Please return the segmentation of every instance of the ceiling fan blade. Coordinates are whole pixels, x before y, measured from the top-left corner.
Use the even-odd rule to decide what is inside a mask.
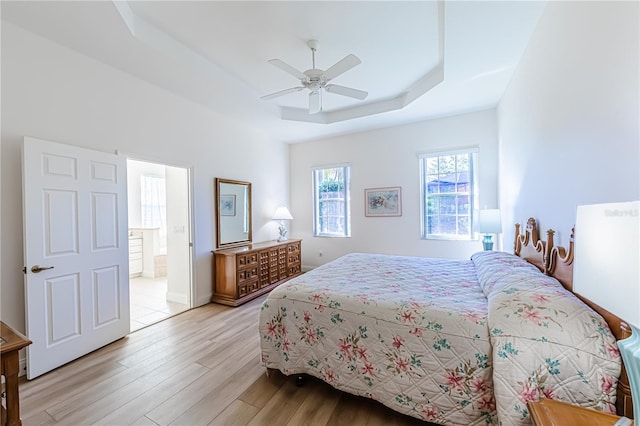
[[[334,93],[358,99],[363,100],[368,96],[368,92],[356,89],[338,85],[333,84],[329,84],[324,87],[327,92]]]
[[[279,59],[272,59],[268,61],[268,62],[286,72],[292,75],[301,80],[307,80],[308,77],[303,73]]]
[[[326,82],[349,70],[362,62],[360,60],[356,55],[350,54],[326,70],[323,74]]]
[[[261,99],[266,100],[274,99],[275,98],[292,93],[297,92],[304,89],[306,87],[301,86],[300,87],[296,87],[287,89],[270,94],[262,96],[261,95]]]
[[[318,113],[322,110],[321,103],[321,95],[319,90],[315,90],[310,92],[309,97],[309,114],[314,114]]]

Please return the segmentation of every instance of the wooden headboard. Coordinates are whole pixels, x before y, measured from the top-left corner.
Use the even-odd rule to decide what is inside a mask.
[[[540,271],[544,273],[546,269],[546,245],[539,238],[539,234],[536,221],[533,217],[528,219],[523,235],[521,233],[520,224],[515,224],[515,231],[514,254],[526,260],[537,267]]]
[[[544,273],[557,279],[567,290],[572,292],[581,300],[604,318],[616,339],[621,340],[631,336],[631,331],[627,324],[620,318],[586,298],[573,292],[574,228],[572,231],[568,249],[554,244],[555,230],[547,230],[547,239],[545,243],[539,239],[536,220],[529,217],[524,234],[520,234],[520,224],[515,224],[515,231],[514,254],[525,259],[536,266]],[[618,382],[616,408],[618,415],[633,418],[633,407],[630,388],[627,374],[623,364],[620,378]]]

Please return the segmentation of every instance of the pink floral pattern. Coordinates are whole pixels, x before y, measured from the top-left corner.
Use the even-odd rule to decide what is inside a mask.
[[[608,411],[614,401],[620,361],[613,338],[605,323],[552,279],[543,275],[534,267],[513,255],[482,252],[467,261],[364,254],[350,254],[296,278],[272,291],[262,307],[260,316],[261,360],[266,367],[278,369],[287,374],[307,373],[326,381],[339,389],[377,400],[397,411],[438,424],[531,424],[525,403],[543,396],[560,399]]]

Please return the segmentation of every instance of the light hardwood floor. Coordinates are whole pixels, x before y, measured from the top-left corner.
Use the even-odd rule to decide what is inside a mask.
[[[304,386],[297,388],[295,378],[276,374],[267,377],[259,362],[259,335],[257,330],[259,307],[266,295],[236,309],[213,304],[191,310],[135,332],[118,341],[32,381],[23,380],[20,385],[21,410],[23,425],[213,425],[423,425],[427,423],[397,413],[373,401],[343,393],[316,379],[309,378]]]

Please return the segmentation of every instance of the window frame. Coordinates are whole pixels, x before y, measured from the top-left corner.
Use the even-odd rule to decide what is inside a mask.
[[[473,241],[478,239],[478,235],[476,231],[477,215],[477,207],[479,204],[479,190],[478,169],[479,147],[474,146],[448,150],[424,152],[418,154],[420,175],[420,205],[421,239],[426,240],[461,241]],[[429,227],[428,220],[429,220],[427,203],[428,199],[427,174],[427,159],[462,154],[469,155],[469,189],[468,193],[469,199],[469,233],[464,235],[460,234],[428,234]],[[447,193],[447,195],[458,195],[462,193],[456,192]],[[457,165],[453,173],[458,173]]]
[[[312,186],[313,208],[313,237],[342,238],[346,238],[351,237],[351,211],[350,204],[351,166],[350,162],[330,165],[312,167]],[[330,169],[338,169],[343,168],[344,190],[344,210],[345,214],[344,221],[344,229],[342,233],[326,232],[321,232],[319,220],[320,220],[319,207],[317,173],[319,171]]]

